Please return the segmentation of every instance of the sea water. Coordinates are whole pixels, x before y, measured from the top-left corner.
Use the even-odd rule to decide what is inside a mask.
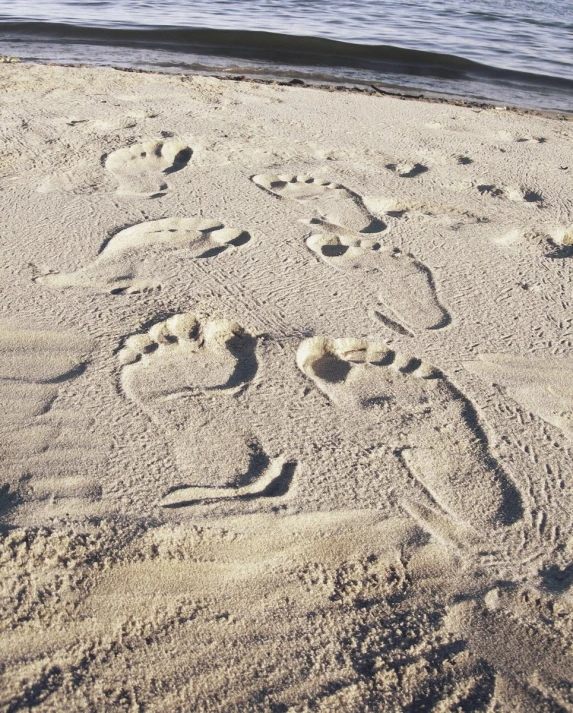
[[[374,83],[382,88],[468,98],[473,100],[573,112],[573,0],[475,0],[466,4],[455,0],[230,0],[49,0],[13,0],[0,10],[0,53],[31,61],[77,63],[182,72],[208,72],[284,78],[299,77],[311,82]]]

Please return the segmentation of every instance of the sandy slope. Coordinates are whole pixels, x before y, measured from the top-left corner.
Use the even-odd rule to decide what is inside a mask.
[[[59,711],[562,711],[573,710],[573,537],[573,351],[573,127],[566,121],[507,112],[298,88],[99,70],[9,65],[0,67],[0,326],[1,583],[1,710]]]

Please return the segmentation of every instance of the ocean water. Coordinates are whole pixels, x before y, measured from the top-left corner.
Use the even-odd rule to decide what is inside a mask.
[[[0,10],[0,54],[17,56],[26,61],[49,61],[157,69],[166,71],[229,73],[280,78],[299,77],[311,82],[374,83],[382,88],[466,98],[496,103],[573,112],[573,0],[473,0],[470,4],[454,0],[213,0],[42,0],[13,0]]]

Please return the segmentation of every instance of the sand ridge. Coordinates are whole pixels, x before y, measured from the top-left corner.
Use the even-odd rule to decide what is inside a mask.
[[[0,708],[7,710],[572,711],[573,571],[571,445],[572,288],[570,253],[573,135],[568,122],[495,110],[194,77],[135,75],[113,70],[12,65],[0,67],[0,84],[6,100],[0,110],[0,288],[4,297],[0,339],[1,581],[3,624]]]

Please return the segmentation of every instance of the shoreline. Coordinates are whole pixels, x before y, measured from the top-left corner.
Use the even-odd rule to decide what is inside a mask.
[[[312,81],[295,76],[288,75],[250,76],[246,74],[222,74],[217,71],[205,71],[171,72],[158,69],[146,69],[108,65],[91,65],[83,63],[74,64],[70,63],[22,61],[19,57],[0,56],[0,63],[68,68],[106,69],[135,74],[149,74],[170,77],[176,76],[185,77],[209,77],[224,81],[243,82],[271,86],[294,86],[322,90],[330,93],[335,92],[397,98],[401,100],[484,109],[493,109],[510,112],[525,116],[538,116],[563,121],[573,121],[573,106],[570,112],[509,105],[487,101],[474,100],[460,96],[444,96],[438,92],[422,93],[418,94],[416,89],[398,86],[391,89],[386,84],[359,80],[334,82]]]

